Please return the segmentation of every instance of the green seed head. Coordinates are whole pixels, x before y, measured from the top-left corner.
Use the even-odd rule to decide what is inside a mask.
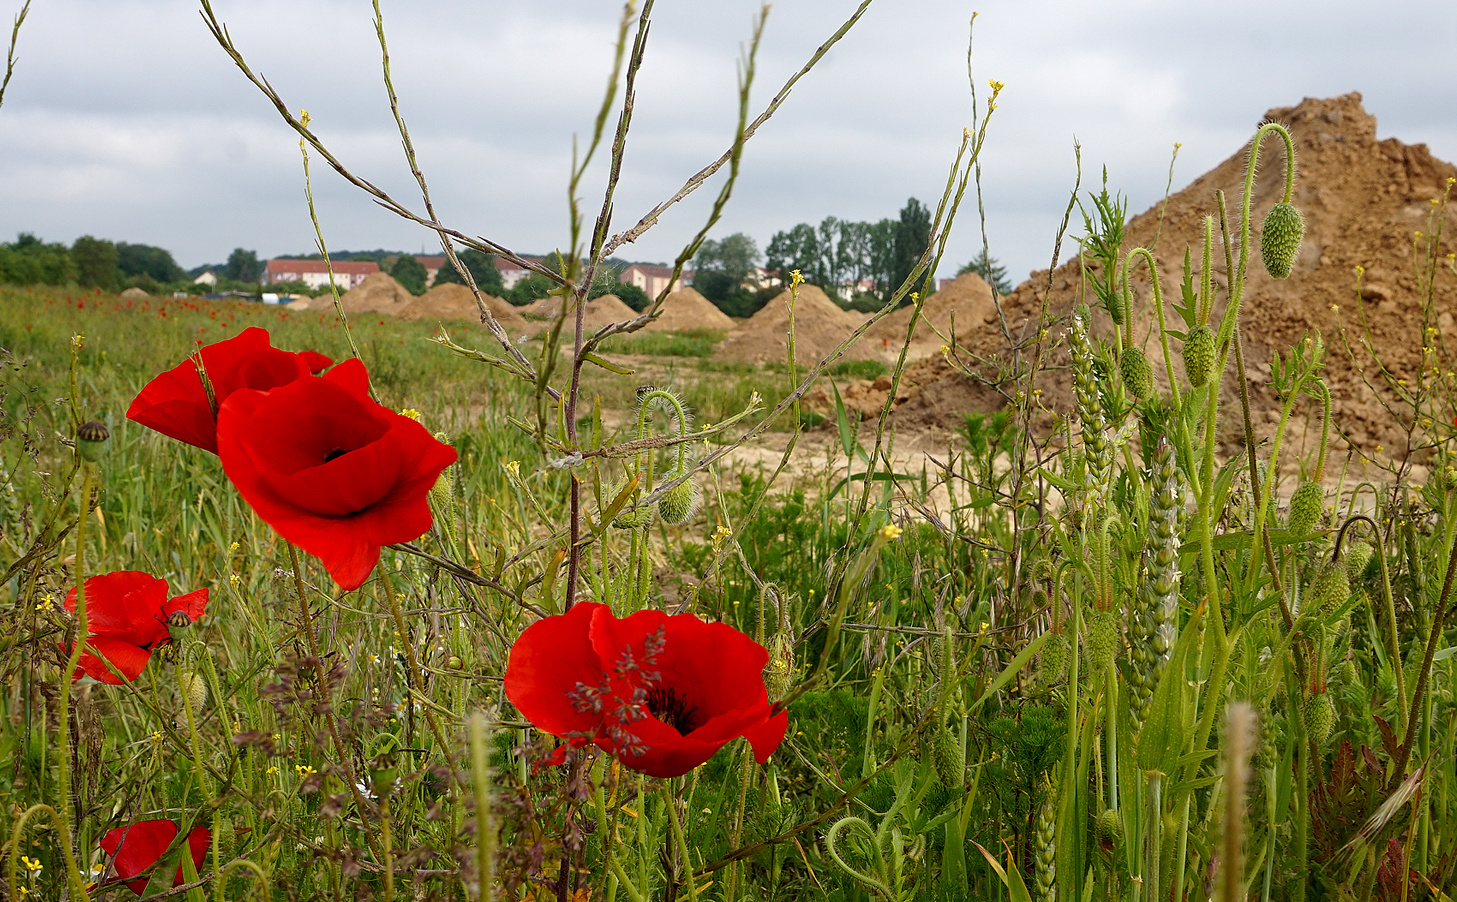
[[[965,750],[956,731],[948,724],[936,730],[931,751],[932,763],[940,782],[948,788],[959,788],[964,784],[965,764]]]
[[[1200,324],[1191,329],[1184,343],[1183,352],[1185,371],[1192,387],[1201,387],[1209,380],[1214,368],[1216,352],[1216,338],[1213,329],[1206,324]]]
[[[109,436],[109,431],[103,423],[93,420],[83,424],[77,429],[76,449],[83,459],[91,463],[98,463],[104,454]]]
[[[1318,523],[1324,507],[1324,490],[1317,482],[1305,481],[1300,484],[1292,495],[1289,503],[1288,528],[1292,535],[1300,537],[1309,535]]]
[[[1086,648],[1090,670],[1094,674],[1102,674],[1113,665],[1118,638],[1116,618],[1111,611],[1099,611],[1092,619],[1086,640]]]
[[[1131,395],[1139,400],[1146,400],[1153,392],[1153,374],[1151,365],[1142,351],[1138,348],[1130,347],[1124,350],[1120,359],[1120,369],[1125,386]]]
[[[1336,713],[1332,699],[1326,691],[1308,698],[1303,706],[1307,732],[1317,745],[1323,745],[1329,737],[1334,725]]]
[[[1283,279],[1289,276],[1304,233],[1304,222],[1300,211],[1289,203],[1279,203],[1272,208],[1264,221],[1261,238],[1261,254],[1266,269],[1270,276],[1277,279]]]
[[[669,490],[658,502],[658,511],[662,519],[668,524],[680,524],[686,522],[693,514],[697,507],[698,499],[698,487],[691,477]],[[670,482],[683,476],[682,470],[676,468],[664,475],[663,482]]]

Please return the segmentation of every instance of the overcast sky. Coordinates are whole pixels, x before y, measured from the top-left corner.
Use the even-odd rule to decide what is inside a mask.
[[[1016,282],[1046,263],[1074,175],[1073,140],[1081,142],[1085,189],[1104,167],[1137,213],[1161,197],[1173,143],[1182,142],[1174,180],[1176,190],[1240,148],[1268,108],[1359,90],[1382,136],[1427,143],[1440,158],[1457,161],[1457,4],[1447,0],[1376,4],[1363,0],[1176,2],[1152,0],[1005,0],[980,5],[973,66],[983,104],[988,78],[1006,83],[982,159],[987,239]],[[167,247],[184,267],[223,260],[238,245],[267,256],[313,250],[296,138],[209,36],[190,0],[34,0],[0,118],[0,241],[24,231],[67,244],[82,234]],[[566,184],[574,135],[586,137],[607,79],[620,7],[604,0],[382,0],[398,96],[439,210],[447,224],[526,253],[544,253],[567,241]],[[774,232],[830,216],[860,221],[894,216],[910,196],[934,203],[972,110],[965,65],[968,21],[977,4],[947,0],[878,0],[747,147],[739,185],[714,238],[743,230],[765,246]],[[390,117],[368,0],[213,0],[240,49],[294,109],[308,108],[325,143],[356,172],[416,208],[420,205]],[[616,206],[615,232],[625,228],[728,146],[735,122],[735,67],[758,5],[748,0],[662,0],[657,4]],[[314,188],[326,240],[333,249],[395,248],[439,253],[432,234],[385,213],[315,159]],[[752,102],[756,112],[856,6],[847,0],[779,0],[769,15]],[[669,261],[703,221],[716,181],[619,256],[642,261]],[[963,210],[940,274],[949,276],[982,245],[974,198]],[[589,217],[595,215],[605,174],[598,168],[580,190]],[[0,0],[0,15],[13,16],[21,0]]]

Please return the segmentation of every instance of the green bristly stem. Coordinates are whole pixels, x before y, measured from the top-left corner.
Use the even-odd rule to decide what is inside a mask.
[[[1182,408],[1181,394],[1173,368],[1171,347],[1169,342],[1160,280],[1152,253],[1147,248],[1139,247],[1128,252],[1122,271],[1122,279],[1125,295],[1127,294],[1129,273],[1136,257],[1142,258],[1146,263],[1150,271],[1154,304],[1159,326],[1159,332],[1167,376],[1175,408]]]

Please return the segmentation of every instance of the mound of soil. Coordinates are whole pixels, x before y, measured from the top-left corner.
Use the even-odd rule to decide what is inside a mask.
[[[1402,430],[1381,404],[1397,401],[1361,344],[1366,340],[1394,379],[1416,384],[1424,337],[1424,297],[1412,265],[1413,232],[1428,233],[1432,205],[1457,167],[1433,157],[1425,145],[1408,145],[1394,138],[1377,140],[1375,119],[1364,110],[1358,92],[1330,99],[1306,99],[1296,106],[1271,109],[1265,118],[1287,124],[1295,141],[1298,164],[1293,202],[1304,214],[1307,230],[1291,276],[1277,281],[1266,274],[1259,258],[1259,225],[1283,192],[1284,148],[1277,136],[1264,141],[1253,198],[1251,253],[1240,324],[1259,420],[1268,420],[1276,399],[1268,384],[1273,355],[1287,352],[1303,335],[1319,330],[1327,346],[1325,377],[1333,396],[1336,426],[1354,446],[1374,455],[1402,457],[1408,452]],[[1249,144],[1169,198],[1160,227],[1161,203],[1131,219],[1123,252],[1142,245],[1154,250],[1171,328],[1183,328],[1171,308],[1178,300],[1185,247],[1192,249],[1197,274],[1205,215],[1218,215],[1216,190],[1225,191],[1230,218],[1238,220]],[[1045,293],[1053,338],[1061,333],[1080,294],[1079,263],[1075,258],[1052,273],[1037,271],[1002,302],[1014,343],[1033,339]],[[1135,341],[1146,347],[1160,392],[1168,391],[1146,266],[1133,274]],[[1047,429],[1074,409],[1066,345],[1060,342],[1037,381],[1047,410],[1040,425]],[[1438,267],[1431,315],[1448,348],[1457,340],[1457,281]],[[999,328],[969,333],[963,344],[975,353],[1004,359],[1009,350]],[[1220,428],[1223,439],[1234,441],[1242,436],[1231,360]],[[1216,285],[1215,317],[1222,315],[1227,281],[1216,221],[1213,279]],[[1094,313],[1094,333],[1107,335],[1112,326],[1104,313]],[[1183,384],[1180,343],[1171,338],[1175,372]],[[1259,438],[1273,434],[1273,423],[1256,422]],[[1298,425],[1287,446],[1299,448],[1304,426]],[[1332,451],[1343,451],[1348,441],[1336,439]],[[1451,235],[1455,224],[1448,221],[1443,234]],[[1357,266],[1365,269],[1358,289]]]
[[[453,320],[480,323],[480,315],[476,302],[469,288],[461,284],[445,283],[434,287],[407,305],[398,315],[403,320]],[[500,298],[489,295],[482,296],[492,314],[510,334],[525,334],[533,331],[514,306]]]
[[[150,298],[150,294],[146,291],[138,287],[129,287],[120,293],[119,297],[130,299]]]
[[[908,359],[912,361],[939,354],[939,349],[954,333],[958,343],[963,343],[969,334],[993,327],[997,319],[990,286],[976,273],[966,273],[927,298],[908,352]],[[905,307],[891,313],[871,327],[861,341],[863,348],[888,364],[897,360],[914,308]]]
[[[341,302],[346,315],[369,313],[397,316],[417,299],[387,273],[381,271],[369,274],[361,284],[342,295]],[[310,310],[333,310],[333,294],[322,294],[311,301]]]
[[[613,323],[630,321],[639,315],[616,295],[608,294],[588,301],[584,321],[584,328],[589,334]],[[554,296],[539,299],[520,311],[524,314],[542,320],[553,320],[559,315],[562,298]],[[572,326],[569,321],[562,327],[565,331]]]
[[[696,290],[691,287],[682,287],[672,292],[665,298],[661,315],[641,331],[648,332],[681,332],[728,331],[734,328],[735,322]]]
[[[802,285],[798,289],[795,305],[795,338],[796,358],[803,366],[821,360],[843,341],[866,319],[865,315],[848,312],[837,305],[818,286]],[[786,289],[749,319],[740,323],[718,346],[716,356],[753,363],[786,361],[787,357],[790,291]]]

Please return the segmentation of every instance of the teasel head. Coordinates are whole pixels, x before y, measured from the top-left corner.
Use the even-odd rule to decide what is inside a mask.
[[[1176,635],[1175,621],[1180,587],[1178,518],[1182,508],[1182,483],[1172,445],[1165,438],[1156,446],[1149,478],[1149,535],[1144,551],[1143,582],[1137,597],[1139,603],[1129,612],[1130,655],[1133,665],[1130,671],[1130,684],[1134,697],[1135,724],[1141,724],[1171,653]]]

